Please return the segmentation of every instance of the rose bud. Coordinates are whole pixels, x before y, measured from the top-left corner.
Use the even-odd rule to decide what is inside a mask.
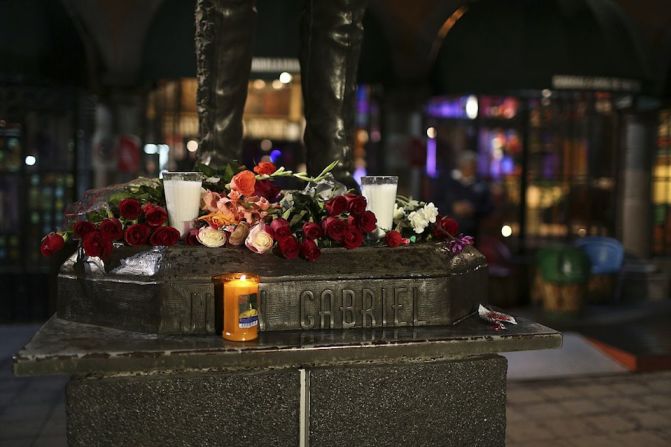
[[[361,195],[353,193],[349,193],[344,196],[346,200],[347,204],[347,208],[350,212],[355,214],[359,214],[363,213],[366,209],[367,202],[365,197]]]
[[[119,210],[121,217],[130,220],[137,220],[141,213],[141,205],[139,201],[135,199],[131,198],[123,199],[119,204]]]
[[[240,222],[235,228],[230,235],[228,239],[228,243],[232,246],[238,246],[242,245],[245,241],[249,233],[249,225],[245,222]]]
[[[294,236],[289,236],[279,240],[278,245],[281,254],[287,259],[294,259],[298,257],[299,251],[299,244],[297,240]]]
[[[175,228],[170,226],[160,226],[154,230],[150,237],[149,241],[152,246],[171,246],[176,244],[180,237],[179,231]]]
[[[102,221],[99,225],[99,230],[109,239],[113,241],[119,240],[123,238],[123,231],[121,222],[115,218],[107,218]]]
[[[202,194],[201,199],[201,209],[206,210],[209,212],[214,212],[218,210],[217,203],[221,198],[221,196],[219,193],[211,191],[207,191]]]
[[[344,233],[347,227],[346,221],[337,217],[333,217],[331,216],[322,221],[322,227],[326,236],[335,241],[338,242],[342,241]]]
[[[189,231],[185,236],[185,241],[186,245],[193,246],[199,245],[199,241],[198,241],[197,237],[199,230],[198,228],[193,228],[189,230]]]
[[[322,227],[318,224],[313,222],[308,222],[303,225],[303,233],[305,238],[308,239],[313,240],[321,238],[324,235]]]
[[[254,173],[248,170],[245,170],[235,175],[232,179],[230,185],[232,190],[234,190],[245,196],[251,196],[254,194],[255,186],[256,179]]]
[[[87,256],[94,257],[98,257],[104,259],[110,256],[113,248],[112,240],[107,238],[102,232],[96,230],[86,234],[83,239],[82,246]]]
[[[451,218],[447,217],[439,217],[436,222],[433,228],[432,234],[434,238],[439,239],[446,239],[449,235],[454,236],[458,233],[459,227],[457,221]]]
[[[133,224],[126,228],[124,235],[124,239],[127,244],[131,246],[143,245],[146,244],[150,235],[151,231],[150,227],[144,224]]]
[[[147,203],[142,207],[145,217],[145,221],[149,226],[154,227],[158,227],[162,225],[166,222],[168,218],[168,214],[164,208],[151,203]]]
[[[277,218],[272,221],[270,225],[270,229],[274,238],[278,241],[291,235],[291,229],[289,223],[286,219],[281,218]]]
[[[207,226],[199,229],[197,236],[197,240],[203,245],[207,247],[214,248],[223,246],[227,240],[227,235],[224,231]]]
[[[87,234],[91,232],[97,230],[94,224],[90,222],[86,221],[79,221],[74,224],[73,229],[73,233],[81,239]]]
[[[370,233],[376,230],[377,226],[377,220],[375,214],[371,211],[365,211],[355,217],[354,221],[357,227],[361,229],[365,233]]]
[[[52,232],[47,235],[42,239],[40,247],[41,254],[44,256],[49,256],[59,251],[63,248],[65,240],[62,235]]]
[[[408,241],[402,237],[402,236],[399,232],[394,230],[391,230],[386,233],[384,240],[387,246],[392,247],[397,247],[403,245],[407,245]]]
[[[274,242],[273,238],[267,230],[267,225],[260,223],[252,228],[249,233],[245,242],[246,247],[252,251],[259,254],[263,254],[272,249]]]
[[[363,235],[360,229],[353,225],[347,225],[343,235],[342,244],[347,249],[353,249],[359,247],[363,244]]]
[[[347,211],[348,206],[347,203],[347,199],[343,195],[337,196],[332,198],[326,202],[324,206],[329,216],[337,216]]]
[[[321,253],[319,248],[313,240],[309,239],[304,239],[300,245],[300,255],[308,261],[314,261],[320,257]]]
[[[259,162],[253,169],[256,174],[263,175],[270,175],[276,171],[277,169],[273,163],[271,162]]]

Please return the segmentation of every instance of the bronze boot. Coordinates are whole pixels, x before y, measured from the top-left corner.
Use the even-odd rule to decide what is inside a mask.
[[[308,173],[315,176],[334,160],[342,161],[333,172],[336,179],[353,188],[358,188],[351,175],[353,169],[352,148],[354,140],[356,78],[363,34],[363,19],[368,0],[307,0],[302,22],[301,33],[302,41],[300,58],[306,127],[304,139],[307,150],[307,161]]]
[[[252,59],[252,43],[256,20],[255,2],[251,0],[198,0],[196,10],[196,32],[197,74],[199,82],[197,102],[201,140],[200,146],[199,161],[214,166],[240,159],[243,133],[242,120]]]

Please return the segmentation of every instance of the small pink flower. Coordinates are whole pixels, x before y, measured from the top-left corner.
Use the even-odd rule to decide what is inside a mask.
[[[217,204],[221,197],[218,193],[207,190],[202,194],[202,209],[206,210],[209,212],[213,212],[218,210]]]

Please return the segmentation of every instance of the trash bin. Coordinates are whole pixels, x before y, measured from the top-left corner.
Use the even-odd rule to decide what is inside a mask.
[[[577,312],[583,307],[586,288],[590,273],[590,263],[588,257],[581,249],[566,245],[544,247],[537,252],[536,292],[546,311]]]
[[[616,239],[605,237],[585,237],[575,241],[575,246],[584,251],[590,261],[591,267],[591,275],[588,282],[587,289],[587,298],[589,302],[597,304],[611,301],[615,294],[614,289],[623,264],[624,256],[624,250],[622,244]]]

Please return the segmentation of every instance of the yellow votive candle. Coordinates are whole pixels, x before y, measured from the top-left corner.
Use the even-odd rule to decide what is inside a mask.
[[[258,336],[258,309],[259,279],[256,275],[240,274],[232,274],[224,277],[223,290],[223,330],[222,334],[225,339],[235,341],[247,341],[256,339]]]

